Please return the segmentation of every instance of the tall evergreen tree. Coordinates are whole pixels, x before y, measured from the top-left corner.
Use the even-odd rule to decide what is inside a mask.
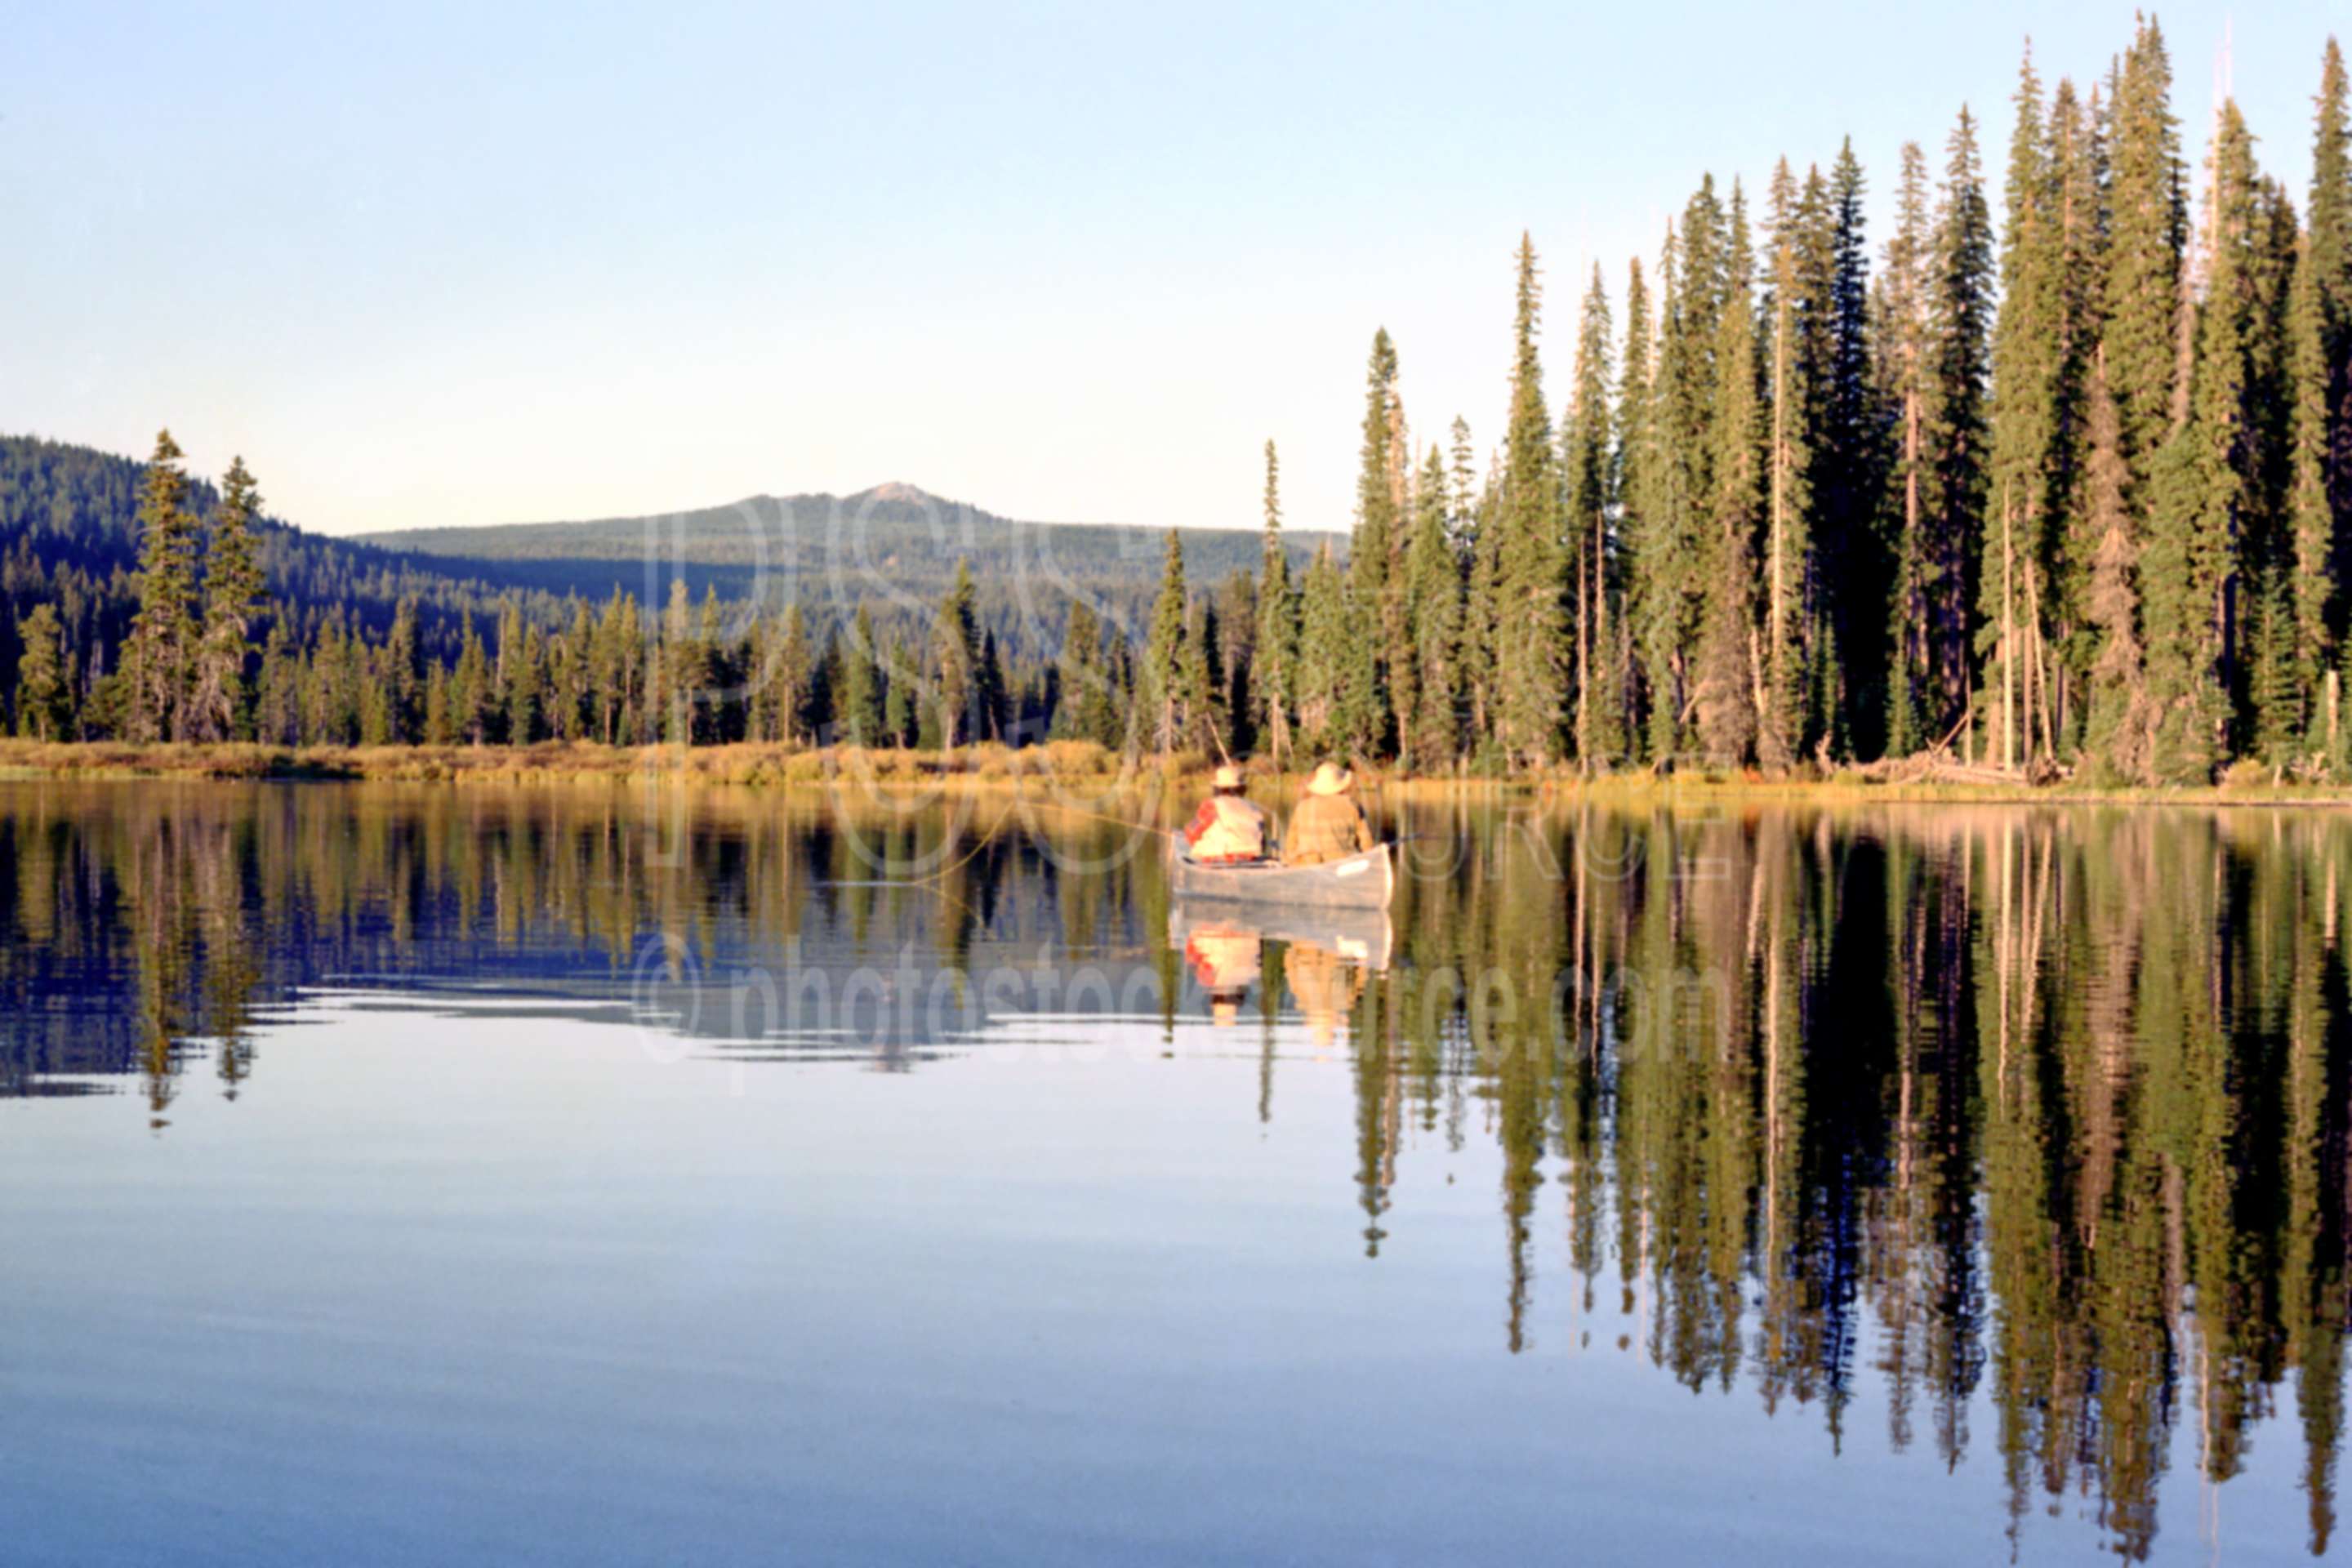
[[[1615,417],[1610,386],[1613,352],[1611,308],[1600,267],[1596,264],[1580,311],[1570,406],[1562,423],[1562,457],[1572,635],[1574,638],[1572,744],[1580,766],[1588,772],[1611,767],[1623,756],[1623,680],[1615,668],[1615,596],[1619,591],[1615,532],[1619,482]]]
[[[1700,742],[1711,763],[1734,766],[1753,754],[1759,713],[1753,545],[1759,500],[1761,438],[1758,360],[1751,285],[1753,267],[1744,199],[1735,181],[1723,264],[1725,293],[1717,314],[1710,419],[1712,502],[1699,645],[1695,655],[1694,705]]]
[[[1928,602],[1931,563],[1926,492],[1932,475],[1926,457],[1931,342],[1929,272],[1931,240],[1926,161],[1918,143],[1907,142],[1902,148],[1895,229],[1889,238],[1879,289],[1882,391],[1894,422],[1894,454],[1885,504],[1895,544],[1895,574],[1889,599],[1892,646],[1887,682],[1888,755],[1908,755],[1924,748],[1931,676]]]
[[[2111,263],[2107,270],[2103,344],[2105,378],[2117,409],[2122,445],[2135,498],[2149,496],[2157,453],[2169,435],[2177,361],[2176,340],[2186,216],[2177,125],[2169,108],[2171,71],[2160,28],[2152,17],[2143,19],[2122,63],[2114,102],[2110,179]]]
[[[1807,740],[1810,675],[1814,667],[1816,598],[1811,538],[1813,433],[1818,362],[1807,352],[1806,329],[1809,300],[1801,252],[1804,238],[1793,175],[1784,159],[1776,169],[1771,191],[1770,334],[1769,343],[1761,650],[1763,699],[1757,740],[1759,759],[1770,768],[1786,768],[1799,757]]]
[[[1654,425],[1654,342],[1648,288],[1639,258],[1629,264],[1624,349],[1617,397],[1616,468],[1619,478],[1619,527],[1625,560],[1620,644],[1627,700],[1625,740],[1629,754],[1647,749],[1654,755],[1671,752],[1673,716],[1670,706],[1661,720],[1659,707],[1672,702],[1669,628],[1681,589],[1672,572],[1665,464]],[[1661,727],[1668,731],[1664,747],[1644,746],[1640,719],[1647,703],[1652,741]]]
[[[1928,378],[1925,462],[1931,470],[1920,550],[1927,602],[1927,673],[1921,696],[1923,730],[1932,743],[1953,731],[1969,709],[1974,575],[1985,526],[1990,457],[1986,408],[1992,309],[1992,231],[1972,115],[1963,107],[1950,139],[1930,266]]]
[[[1328,544],[1318,551],[1306,574],[1301,595],[1301,626],[1297,679],[1298,721],[1302,744],[1310,752],[1326,754],[1336,746],[1344,751],[1347,742],[1339,732],[1346,692],[1347,672],[1343,646],[1349,634],[1345,581]]]
[[[1150,632],[1138,680],[1138,702],[1134,710],[1138,743],[1162,756],[1172,753],[1185,742],[1192,720],[1186,707],[1188,593],[1181,537],[1172,528],[1166,536],[1161,579],[1150,622]]]
[[[2352,106],[2347,106],[2347,72],[2336,40],[2331,37],[2326,46],[2315,117],[2312,184],[2308,204],[2307,269],[2325,383],[2322,403],[2326,440],[2323,476],[2333,522],[2332,580],[2337,593],[2328,610],[2328,627],[2340,647],[2346,643],[2352,609],[2342,595],[2342,585],[2352,583]]]
[[[852,622],[850,632],[841,647],[842,676],[835,712],[839,737],[846,744],[866,747],[879,745],[883,728],[881,672],[878,664],[875,628],[870,606],[861,601]]]
[[[16,637],[21,648],[16,666],[16,732],[22,738],[46,742],[66,741],[73,737],[73,681],[60,623],[54,605],[45,601],[35,605],[19,621]]]
[[[253,478],[238,456],[225,475],[220,502],[214,514],[205,562],[204,620],[194,664],[187,734],[194,740],[218,741],[234,739],[249,732],[249,698],[246,676],[252,623],[259,608],[264,584],[255,532],[260,501]]]
[[[181,464],[183,454],[167,429],[160,432],[143,479],[138,519],[141,542],[137,613],[123,650],[122,672],[126,696],[124,721],[131,740],[189,739],[194,717],[189,701],[192,662],[198,635],[196,615],[199,523],[189,504],[189,484]]]
[[[768,670],[769,733],[789,746],[799,746],[807,739],[806,721],[813,701],[816,663],[803,607],[797,600],[787,605],[775,646],[773,668]]]
[[[2095,370],[2089,395],[2085,481],[2087,529],[2092,549],[2085,611],[2095,637],[2083,751],[2094,765],[2122,780],[2139,781],[2147,775],[2150,742],[2138,633],[2137,531],[2128,509],[2129,473],[2123,454],[2119,416],[2101,374]]]
[[[2196,314],[2195,358],[2173,434],[2164,445],[2153,479],[2155,510],[2142,561],[2148,693],[2156,721],[2152,770],[2160,780],[2202,782],[2228,745],[2231,598],[2237,584],[2238,552],[2250,491],[2246,442],[2249,341],[2252,331],[2256,195],[2251,137],[2233,101],[2223,102],[2211,158],[2205,232],[2205,304]]]
[[[1384,327],[1376,331],[1367,368],[1365,409],[1362,420],[1355,526],[1349,555],[1349,587],[1363,625],[1360,637],[1370,689],[1356,695],[1383,728],[1393,719],[1390,696],[1392,658],[1401,638],[1402,611],[1400,558],[1403,530],[1401,481],[1406,458],[1402,404],[1397,390],[1400,365],[1393,342]],[[1360,721],[1350,728],[1370,727]]]
[[[398,603],[385,650],[385,679],[390,742],[410,745],[423,739],[425,671],[419,635],[417,603],[414,596],[404,596]]]
[[[2047,601],[2045,533],[2063,508],[2061,443],[2065,415],[2064,227],[2039,80],[2029,54],[2021,68],[2006,196],[2008,212],[1994,347],[1990,488],[1994,510],[1981,532],[1978,573],[1983,689],[1978,700],[1991,756],[2004,766],[2020,765],[2039,752],[2054,751],[2054,706],[2042,678],[2047,668],[2041,610]]]
[[[2045,616],[2054,643],[2052,679],[2058,714],[2058,749],[2069,758],[2078,753],[2086,729],[2099,637],[2087,604],[2100,535],[2089,498],[2091,447],[2090,385],[2097,371],[2107,260],[2105,155],[2098,127],[2105,111],[2095,90],[2088,103],[2078,98],[2072,81],[2062,78],[2053,95],[2047,131],[2059,252],[2057,382],[2053,402],[2054,437],[2051,468],[2052,531],[2045,543],[2051,590]]]
[[[1540,280],[1532,240],[1524,233],[1518,251],[1513,365],[1496,553],[1498,622],[1495,630],[1498,652],[1496,734],[1507,757],[1522,765],[1542,765],[1557,755],[1565,679],[1559,486],[1549,411],[1544,399],[1538,338],[1540,331]]]
[[[1409,730],[1416,749],[1407,759],[1420,772],[1433,773],[1447,768],[1461,752],[1460,699],[1460,646],[1464,578],[1448,524],[1448,487],[1444,458],[1433,444],[1414,490],[1411,537],[1405,562],[1406,619],[1414,637],[1414,682],[1418,706]]]
[[[1894,562],[1877,521],[1884,469],[1879,412],[1873,400],[1864,174],[1848,138],[1833,163],[1827,195],[1829,275],[1822,334],[1825,353],[1820,393],[1821,422],[1814,444],[1811,500],[1821,521],[1815,531],[1820,565],[1811,574],[1821,599],[1808,654],[1811,734],[1842,753],[1856,746],[1867,752],[1883,749],[1886,728],[1885,689],[1888,636],[1885,609]]]
[[[1259,726],[1278,763],[1292,751],[1291,714],[1296,700],[1298,650],[1298,611],[1297,593],[1290,580],[1287,552],[1282,542],[1278,454],[1271,438],[1265,447],[1264,539],[1257,609],[1254,688]]]

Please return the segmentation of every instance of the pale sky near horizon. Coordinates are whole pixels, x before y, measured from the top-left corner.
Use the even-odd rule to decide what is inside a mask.
[[[1530,229],[1548,271],[1547,388],[1556,409],[1567,388],[1575,302],[1596,259],[1620,301],[1628,257],[1645,258],[1704,170],[1760,186],[1777,155],[1826,163],[1850,132],[1870,179],[1874,262],[1901,142],[1919,139],[1935,166],[1959,104],[1978,113],[1996,212],[2020,50],[2029,32],[2042,77],[2099,78],[2133,27],[2130,5],[1513,6],[1111,7],[504,8],[418,4],[367,20],[317,9],[37,4],[17,9],[0,56],[0,427],[142,456],[166,423],[204,474],[244,454],[275,512],[323,532],[634,514],[898,479],[1021,519],[1256,527],[1264,440],[1281,444],[1288,521],[1302,528],[1348,525],[1365,352],[1377,325],[1397,337],[1406,411],[1423,442],[1465,415],[1484,454],[1505,405],[1514,244]],[[2187,148],[2200,159],[2223,40],[2263,164],[2304,198],[2321,47],[2331,28],[2352,32],[2352,5],[2162,6]]]

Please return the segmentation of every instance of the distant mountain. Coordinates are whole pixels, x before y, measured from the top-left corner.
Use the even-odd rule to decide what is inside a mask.
[[[271,594],[307,624],[338,614],[380,635],[404,595],[418,599],[430,651],[449,656],[467,619],[487,633],[503,597],[518,597],[527,618],[548,627],[567,622],[572,596],[602,601],[619,589],[656,608],[680,579],[692,597],[803,604],[820,626],[870,605],[881,634],[919,643],[961,559],[970,563],[979,586],[976,609],[1012,659],[1052,657],[1072,597],[1085,597],[1103,617],[1139,636],[1160,572],[1165,535],[1132,525],[1023,523],[893,482],[849,496],[765,496],[663,517],[398,531],[349,538],[318,535],[276,519],[264,520],[263,555]],[[143,464],[127,457],[34,437],[0,436],[0,666],[14,668],[14,616],[41,598],[59,603],[76,648],[115,647],[128,626],[138,549],[136,507]],[[1213,589],[1238,570],[1255,572],[1263,545],[1255,531],[1185,530],[1187,577],[1196,592]],[[1294,561],[1306,560],[1330,534],[1288,533]],[[198,479],[192,498],[200,513],[215,504],[213,486]]]
[[[1128,524],[1024,522],[892,481],[853,494],[757,495],[726,505],[645,517],[384,531],[361,536],[366,543],[409,555],[443,558],[554,591],[608,592],[614,583],[636,592],[682,564],[729,598],[750,596],[844,609],[861,601],[908,608],[936,603],[964,560],[982,587],[988,618],[1058,618],[1074,594],[1118,614],[1156,585],[1164,551],[1163,532]],[[1187,580],[1197,588],[1213,587],[1236,571],[1255,572],[1262,553],[1261,535],[1251,529],[1183,530]],[[1293,560],[1302,564],[1325,542],[1345,549],[1334,535],[1297,531],[1286,536]]]

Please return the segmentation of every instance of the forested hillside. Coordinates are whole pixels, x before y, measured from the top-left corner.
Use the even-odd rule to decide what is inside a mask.
[[[135,582],[142,545],[138,507],[145,466],[128,458],[33,437],[0,436],[0,595],[9,613],[0,622],[0,668],[13,675],[19,647],[13,637],[17,619],[37,603],[52,604],[71,647],[85,654],[120,647],[136,608]],[[389,629],[401,599],[415,600],[425,646],[456,655],[463,616],[492,617],[509,584],[470,573],[452,563],[303,532],[275,519],[257,515],[253,532],[268,597],[284,605],[309,633],[331,615],[379,637]],[[188,510],[200,523],[210,520],[219,502],[218,491],[209,481],[192,479],[185,493]],[[561,607],[554,601],[531,595],[530,613],[552,621]]]

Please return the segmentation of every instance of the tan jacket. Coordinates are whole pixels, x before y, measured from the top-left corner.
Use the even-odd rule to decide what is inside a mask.
[[[1371,849],[1375,843],[1369,825],[1358,803],[1347,795],[1308,795],[1300,801],[1292,813],[1284,847],[1285,864],[1316,865]]]

